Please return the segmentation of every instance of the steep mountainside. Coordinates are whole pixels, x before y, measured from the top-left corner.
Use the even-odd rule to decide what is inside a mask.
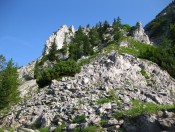
[[[147,107],[146,102],[152,102],[157,108],[161,106],[155,104],[173,104],[174,99],[173,95],[175,88],[175,80],[168,75],[166,71],[162,71],[157,65],[151,62],[139,59],[127,54],[119,55],[115,50],[109,54],[102,57],[98,57],[88,65],[83,66],[80,73],[75,75],[73,78],[67,77],[62,78],[60,81],[53,80],[51,85],[45,88],[40,90],[40,92],[32,96],[32,98],[15,106],[12,111],[5,119],[1,120],[2,125],[10,125],[14,127],[24,126],[23,127],[33,128],[50,126],[52,130],[56,126],[60,125],[65,122],[67,127],[63,129],[69,131],[75,128],[82,128],[88,125],[99,125],[102,121],[104,124],[102,131],[111,130],[116,126],[118,129],[124,125],[127,129],[131,129],[124,120],[117,118],[115,120],[115,114],[120,111],[127,111],[134,106],[133,100],[139,100],[145,102],[145,109]],[[135,126],[136,130],[140,131],[141,129]],[[158,124],[153,124],[160,129]],[[154,121],[161,121],[161,118]]]
[[[173,2],[158,14],[154,20],[153,20],[145,26],[145,30],[148,34],[151,40],[152,41],[156,44],[159,45],[163,44],[164,41],[166,41],[170,43],[172,44],[170,45],[174,45],[175,39],[174,40],[175,36],[175,1],[173,1]]]

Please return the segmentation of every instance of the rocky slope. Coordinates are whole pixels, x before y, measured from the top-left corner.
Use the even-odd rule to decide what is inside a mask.
[[[132,106],[132,100],[139,100],[145,102],[151,102],[157,104],[173,104],[174,99],[173,95],[175,88],[175,80],[170,77],[166,71],[162,71],[157,65],[151,62],[144,60],[139,59],[130,55],[126,54],[119,55],[116,50],[107,55],[102,57],[97,58],[89,64],[82,67],[81,73],[76,74],[74,78],[64,77],[59,81],[53,80],[51,85],[45,88],[34,94],[30,99],[23,103],[20,103],[14,107],[12,112],[5,118],[1,119],[1,126],[24,127],[31,128],[32,125],[36,124],[42,127],[50,126],[52,131],[56,126],[63,124],[61,123],[66,122],[67,126],[65,129],[69,131],[77,127],[85,127],[94,124],[99,125],[103,118],[108,119],[107,124],[103,127],[107,129],[105,130],[118,129],[125,124],[125,129],[132,129],[122,120],[116,120],[113,115],[116,111],[123,110],[129,110]],[[76,123],[72,120],[82,115],[86,116],[84,120],[85,121]],[[101,99],[109,98],[112,96],[116,97],[105,103],[99,103]],[[145,74],[141,73],[145,70]],[[143,117],[144,119],[149,117]],[[148,118],[152,118],[152,116]]]

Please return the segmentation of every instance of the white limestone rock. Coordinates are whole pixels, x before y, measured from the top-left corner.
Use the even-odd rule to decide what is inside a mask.
[[[128,47],[129,45],[128,41],[123,41],[119,43],[119,46],[122,47]]]
[[[141,22],[137,22],[136,26],[136,30],[133,31],[132,36],[134,40],[148,44],[152,44],[151,43],[148,36],[145,32],[142,26],[142,23]]]
[[[45,44],[45,54],[48,54],[49,52],[49,50],[53,42],[55,42],[57,46],[57,49],[61,49],[62,48],[64,44],[63,44],[65,40],[68,44],[69,44],[71,40],[71,37],[73,37],[75,32],[75,30],[73,26],[72,25],[69,29],[66,25],[63,25],[59,30],[51,35],[48,39]]]
[[[34,78],[34,69],[36,61],[32,61],[31,63],[27,64],[27,65],[22,67],[18,69],[19,79],[24,80],[29,80]]]

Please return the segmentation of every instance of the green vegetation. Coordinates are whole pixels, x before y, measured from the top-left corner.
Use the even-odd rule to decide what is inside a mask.
[[[61,60],[59,61],[55,64],[53,64],[52,68],[45,68],[40,70],[40,68],[37,61],[37,64],[36,62],[34,73],[35,73],[34,75],[35,79],[36,77],[37,83],[39,86],[39,87],[43,87],[50,84],[52,79],[58,79],[63,76],[74,76],[74,74],[79,72],[80,71],[80,67],[74,60],[68,59],[70,60]]]
[[[49,128],[47,127],[43,127],[45,128],[41,128],[40,127],[39,132],[49,132]]]
[[[157,47],[153,47],[147,48],[145,52],[141,52],[141,53],[140,57],[151,61],[157,63],[162,69],[167,70],[170,75],[175,78],[175,58],[174,60],[175,56],[175,46],[172,48],[167,48]]]
[[[102,104],[114,101],[110,98],[102,98],[97,100],[97,104]]]
[[[57,46],[55,42],[55,40],[51,45],[51,47],[49,51],[49,54],[47,56],[49,61],[54,61],[58,60],[58,56],[56,55],[57,53]]]
[[[100,129],[96,126],[88,126],[81,131],[85,132],[96,132]]]
[[[17,67],[13,65],[15,64],[13,62],[11,59],[10,61],[6,63],[5,59],[6,58],[1,55],[0,56],[0,110],[1,110],[10,106],[11,105],[12,105],[18,102],[19,100],[19,93],[18,88],[19,84],[18,80]]]
[[[175,15],[173,11],[174,8],[172,7],[175,5],[174,0],[165,10],[158,15],[157,15],[155,19],[149,23],[146,27],[146,32],[149,32],[149,37],[154,39],[157,40],[161,40],[156,42],[160,43],[158,44],[161,45],[163,44],[161,43],[164,38],[165,38],[170,41],[171,41],[171,44],[169,44],[169,47],[171,47],[175,45],[175,23],[174,25],[175,21]],[[166,16],[165,13],[165,11],[166,12]],[[167,10],[167,13],[166,11]]]
[[[67,125],[63,124],[59,126],[53,131],[56,132],[64,132],[64,129],[67,127],[65,126]]]
[[[83,129],[77,128],[76,128],[72,131],[74,132],[98,132],[100,129],[96,126],[88,126]]]
[[[0,132],[6,132],[4,131],[13,132],[15,131],[13,128],[9,127],[5,128],[0,128]]]
[[[140,71],[143,76],[147,79],[149,79],[150,78],[146,71],[142,69],[141,71]]]
[[[112,101],[117,103],[119,106],[120,104],[119,98],[115,95],[115,90],[112,90],[107,93],[110,95],[108,98],[101,98],[97,100],[97,104],[102,104],[112,102]]]
[[[148,114],[155,113],[160,110],[164,110],[171,109],[175,108],[175,106],[173,105],[161,105],[150,103],[144,103],[137,100],[134,100],[132,101],[133,105],[131,109],[127,111],[116,111],[115,116],[114,114],[115,118],[119,119],[118,118],[130,117],[134,117],[138,116],[142,114]]]
[[[84,116],[86,115],[81,115],[76,117],[71,121],[74,123],[83,123],[84,122],[86,117]]]

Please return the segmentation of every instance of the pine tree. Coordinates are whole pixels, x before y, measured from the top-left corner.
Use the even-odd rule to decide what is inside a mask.
[[[103,29],[102,22],[100,22],[97,24],[97,28],[96,26],[99,36],[99,37],[102,43],[104,42],[103,35]]]
[[[40,62],[36,61],[34,69],[34,77],[36,80],[40,78],[41,78],[41,73],[39,65],[39,63]]]
[[[58,59],[57,54],[56,56],[57,52],[57,46],[55,42],[56,41],[54,41],[51,46],[50,51],[49,49],[48,59],[51,61],[57,61]]]
[[[120,17],[116,18],[118,19],[115,18],[113,22],[112,26],[114,30],[114,32],[115,32],[121,29],[121,25],[122,26]]]
[[[18,88],[19,84],[18,80],[17,67],[15,67],[12,60],[11,60],[7,63],[7,67],[2,71],[0,78],[0,109],[2,109],[6,107],[19,101],[19,93]]]
[[[91,49],[93,48],[91,48],[88,36],[84,36],[83,50],[84,55],[86,55],[86,56],[90,54],[91,53]]]
[[[90,42],[92,46],[98,46],[96,45],[100,44],[101,40],[100,42],[100,38],[98,32],[96,28],[92,28],[89,33]]]
[[[108,27],[109,29],[109,24],[107,20],[105,20],[103,26],[103,32],[107,32]]]
[[[121,20],[119,16],[118,15],[117,22],[117,27],[120,28],[121,28],[121,24],[122,26],[121,21]]]
[[[2,55],[0,55],[0,71],[1,71],[5,68],[6,62],[6,60],[4,56]]]

